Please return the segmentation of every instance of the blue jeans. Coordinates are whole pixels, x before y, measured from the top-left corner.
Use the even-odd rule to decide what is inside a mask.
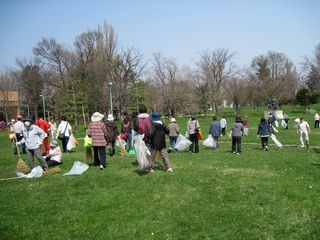
[[[132,146],[131,147],[132,138],[132,134],[131,133],[127,133],[127,137],[126,141],[127,143],[127,147],[128,151],[130,151]]]
[[[169,136],[170,143],[169,144],[169,149],[172,149],[173,144],[177,144],[176,143],[178,136]],[[176,148],[175,151],[177,151]]]
[[[106,147],[104,146],[93,146],[94,154],[94,162],[95,166],[98,166],[103,165],[104,169],[106,166]]]
[[[16,138],[18,143],[19,142],[22,140],[23,136],[24,135],[16,133]],[[22,145],[22,152],[25,153],[26,153],[26,144],[24,143],[20,144]],[[13,148],[14,154],[17,154],[18,149],[16,148],[18,148],[14,143],[14,147]]]

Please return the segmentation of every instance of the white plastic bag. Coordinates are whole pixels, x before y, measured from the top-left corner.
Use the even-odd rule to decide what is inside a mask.
[[[273,134],[271,134],[271,139],[273,140],[277,147],[282,148],[283,146],[277,139],[275,135]]]
[[[78,161],[75,161],[70,171],[64,174],[63,175],[63,176],[78,175],[79,175],[83,173],[88,170],[89,166],[88,164]]]
[[[287,127],[287,123],[283,120],[281,121],[281,125],[284,129],[285,128]]]
[[[122,139],[119,137],[118,137],[116,141],[116,145],[117,147],[121,147],[127,145],[126,141]],[[122,142],[119,142],[120,141]]]
[[[147,168],[150,167],[150,163],[147,157],[147,155],[151,155],[150,151],[149,150],[146,146],[144,141],[143,140],[144,135],[138,135],[140,134],[133,136],[134,142],[134,147],[136,154],[137,160],[139,165],[142,170]]]
[[[36,166],[38,167],[33,168],[30,173],[26,175],[26,174],[19,172],[18,172],[15,174],[19,177],[28,178],[38,178],[42,176],[43,172],[43,170],[41,166]]]
[[[175,147],[178,151],[180,151],[184,150],[190,146],[193,143],[181,134],[179,134],[179,135],[176,142]]]
[[[184,137],[188,139],[190,138],[188,131],[187,130]]]
[[[203,145],[207,147],[214,147],[215,142],[212,136],[213,135],[209,135],[203,142]]]
[[[244,136],[248,136],[248,128],[246,127],[244,127]]]
[[[279,124],[277,120],[274,121],[276,122],[274,122],[276,127],[278,128],[279,126]]]
[[[67,144],[67,150],[69,151],[76,147],[75,140],[74,142],[74,137],[72,134],[69,138],[69,140]]]
[[[275,133],[278,133],[278,131],[272,124],[272,128]]]

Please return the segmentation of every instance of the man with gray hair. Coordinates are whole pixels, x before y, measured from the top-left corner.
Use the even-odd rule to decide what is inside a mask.
[[[14,134],[15,132],[16,141],[19,142],[22,140],[23,136],[23,131],[24,125],[22,121],[22,116],[20,115],[17,116],[17,121],[14,123],[13,128]],[[24,142],[22,145],[22,151],[25,155],[26,151],[26,146]],[[16,144],[14,144],[14,154],[17,154],[18,149]]]

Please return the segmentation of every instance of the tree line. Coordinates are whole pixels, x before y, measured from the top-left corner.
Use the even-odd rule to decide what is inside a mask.
[[[194,113],[207,113],[210,107],[218,114],[220,105],[225,101],[233,105],[238,114],[245,105],[256,106],[265,106],[270,99],[276,98],[282,104],[307,104],[320,101],[320,44],[315,47],[314,56],[305,57],[302,62],[303,67],[300,73],[289,57],[282,53],[270,51],[266,54],[255,57],[247,68],[240,68],[235,62],[236,53],[224,48],[203,51],[198,57],[194,68],[186,65],[179,66],[175,59],[154,53],[151,60],[146,60],[139,50],[134,47],[121,48],[118,43],[117,34],[113,26],[105,22],[102,26],[86,31],[75,37],[72,47],[67,48],[53,38],[43,38],[33,47],[33,59],[17,58],[17,69],[5,69],[0,76],[0,95],[9,90],[18,90],[20,95],[20,106],[25,110],[24,106],[28,106],[35,115],[42,110],[42,103],[40,95],[45,96],[46,111],[52,116],[59,116],[64,115],[71,121],[77,123],[83,120],[83,112],[87,119],[93,112],[98,111],[104,113],[111,112],[110,93],[112,97],[112,107],[114,115],[119,116],[125,112],[136,112],[138,104],[143,103],[154,111],[160,111],[166,115],[171,116]],[[3,112],[7,111],[4,102],[1,107]],[[7,99],[3,96],[3,102]]]

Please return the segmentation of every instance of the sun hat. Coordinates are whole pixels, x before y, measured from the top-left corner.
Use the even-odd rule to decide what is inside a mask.
[[[59,145],[57,141],[58,140],[52,140],[50,143],[50,147],[57,147]]]
[[[28,116],[22,119],[23,123],[24,122],[28,121],[33,123],[34,121],[32,116]]]
[[[152,121],[157,121],[161,120],[161,114],[158,112],[153,112],[151,117]]]
[[[96,112],[92,115],[91,120],[93,122],[97,122],[102,120],[104,116],[105,115],[98,113],[100,112]]]
[[[109,114],[107,120],[109,121],[113,121],[114,119],[113,115],[111,114]]]
[[[171,118],[171,123],[174,122],[176,122],[176,119],[175,118]]]

